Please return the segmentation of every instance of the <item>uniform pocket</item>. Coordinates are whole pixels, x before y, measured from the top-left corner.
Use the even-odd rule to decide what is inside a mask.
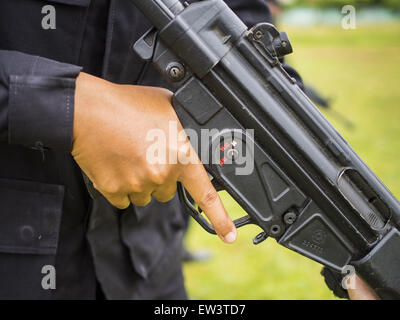
[[[173,200],[167,203],[160,203],[154,200],[146,207],[135,207],[136,215],[132,214],[127,214],[122,216],[121,225],[121,236],[124,244],[128,247],[132,264],[136,272],[144,279],[154,278],[158,270],[162,269],[165,277],[169,271],[162,267],[166,267],[171,259],[179,260],[178,267],[181,261],[181,248],[176,245],[177,239],[181,239],[184,227],[184,223],[181,206],[176,196]]]
[[[17,180],[0,179],[0,299],[48,299],[52,297],[53,290],[43,286],[43,280],[46,275],[46,267],[55,266],[59,232],[62,211],[64,192],[64,186]]]
[[[35,182],[16,180],[0,179],[0,252],[10,253],[31,254],[55,254],[57,249],[58,238],[64,192],[64,187],[59,185],[54,185]]]

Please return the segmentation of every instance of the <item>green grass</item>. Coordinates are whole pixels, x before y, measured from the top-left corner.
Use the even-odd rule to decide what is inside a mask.
[[[288,60],[302,75],[305,81],[312,84],[324,94],[334,99],[334,108],[352,120],[356,127],[352,130],[346,128],[328,113],[327,117],[396,196],[400,198],[400,126],[398,122],[400,118],[400,24],[386,26],[361,27],[351,31],[334,28],[307,29],[285,28],[291,39],[295,52]],[[193,222],[187,240],[188,247],[192,249],[208,248],[214,256],[209,262],[186,264],[184,269],[188,291],[192,298],[203,299],[334,299],[320,275],[320,265],[276,244],[274,240],[269,240],[257,246],[253,246],[252,239],[259,231],[257,227],[251,226],[240,229],[237,242],[233,245],[225,245],[216,238],[206,233]],[[235,216],[244,214],[236,203],[224,194],[223,196],[228,212]]]

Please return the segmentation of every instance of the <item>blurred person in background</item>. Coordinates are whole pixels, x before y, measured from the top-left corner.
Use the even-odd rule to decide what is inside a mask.
[[[273,24],[277,24],[276,23],[277,18],[281,15],[282,11],[283,10],[282,5],[279,1],[280,0],[266,0],[267,4],[269,8],[272,19]]]

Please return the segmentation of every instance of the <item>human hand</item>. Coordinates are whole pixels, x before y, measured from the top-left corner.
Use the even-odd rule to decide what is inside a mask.
[[[353,281],[354,285],[354,289],[349,288],[348,291],[349,296],[350,300],[379,300],[379,298],[376,294],[361,278],[356,275],[353,275],[351,281]]]
[[[76,83],[74,127],[74,140],[72,154],[76,162],[93,183],[94,187],[112,204],[121,209],[128,207],[131,202],[139,206],[145,206],[150,202],[152,197],[161,202],[166,202],[172,199],[176,192],[178,181],[182,183],[207,216],[222,240],[228,243],[235,241],[237,233],[236,228],[226,212],[220,199],[196,153],[185,135],[185,139],[175,144],[168,142],[172,123],[178,132],[184,131],[171,104],[172,93],[167,90],[159,88],[128,85],[118,85],[81,72]],[[165,133],[166,141],[165,151],[167,155],[173,154],[175,159],[190,158],[185,165],[180,162],[175,163],[151,164],[146,157],[146,151],[152,143],[146,139],[148,131],[153,129],[160,130]]]

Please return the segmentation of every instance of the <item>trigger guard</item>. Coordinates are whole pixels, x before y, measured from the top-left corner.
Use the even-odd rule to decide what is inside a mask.
[[[182,184],[178,182],[178,195],[181,202],[189,213],[200,225],[204,229],[211,234],[217,235],[215,234],[217,234],[214,228],[213,227],[201,214],[193,205],[191,201],[188,199],[185,188]]]
[[[204,229],[211,234],[217,235],[215,230],[211,224],[202,216],[200,211],[195,208],[193,204],[188,198],[184,186],[180,183],[178,183],[178,189],[177,187],[179,198],[181,202],[189,213],[200,225]],[[233,221],[236,228],[239,228],[252,223],[252,220],[250,216],[244,216]]]

